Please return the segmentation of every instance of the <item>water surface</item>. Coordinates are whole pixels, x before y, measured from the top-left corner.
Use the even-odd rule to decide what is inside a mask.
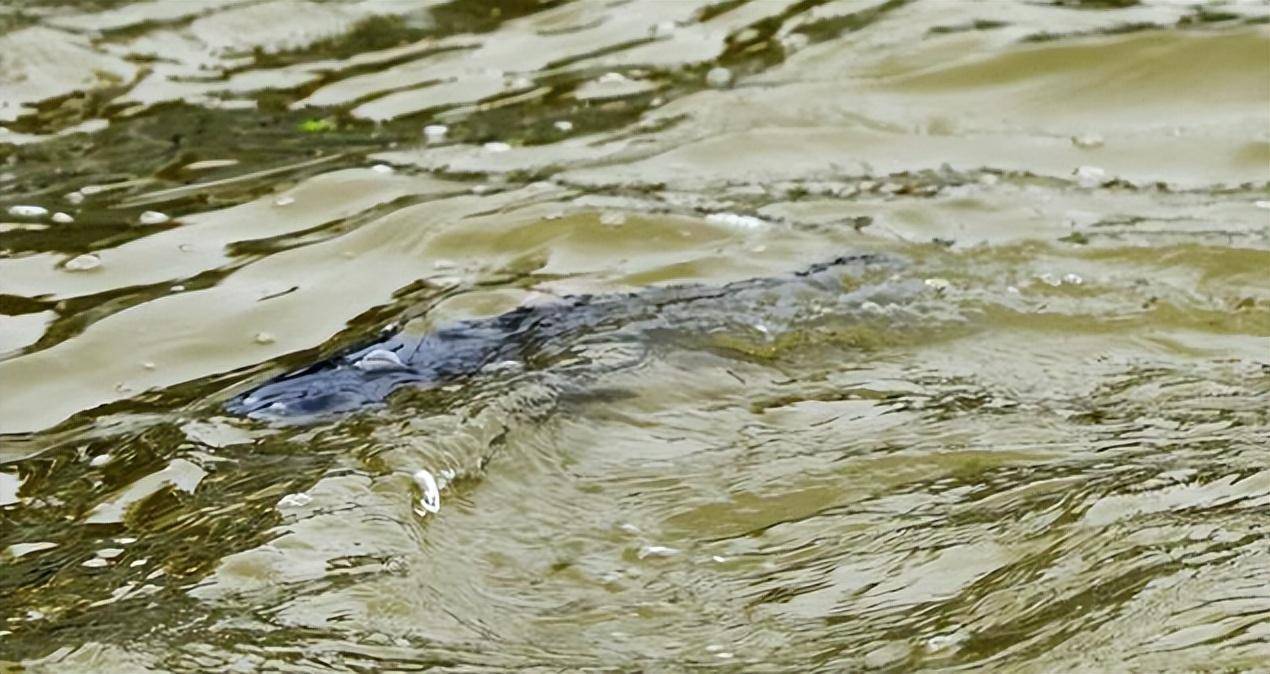
[[[0,665],[22,671],[681,671],[1259,671],[1270,663],[1270,29],[1267,3],[789,0],[638,2],[205,0],[40,2],[0,8],[0,641]],[[888,263],[841,273],[833,284],[774,295],[738,294],[663,315],[676,329],[640,332],[617,320],[444,386],[400,391],[383,406],[295,427],[230,415],[225,402],[274,376],[398,329],[413,335],[563,297],[789,275],[840,255],[868,253]],[[422,470],[438,483],[440,509],[426,507]]]

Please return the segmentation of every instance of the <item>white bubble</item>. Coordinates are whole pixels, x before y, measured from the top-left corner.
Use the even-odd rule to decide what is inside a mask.
[[[375,349],[363,356],[355,365],[356,368],[365,371],[376,371],[405,369],[406,367],[395,352],[383,349]]]
[[[96,254],[86,254],[80,255],[67,261],[64,265],[64,270],[75,272],[90,271],[98,268],[102,265],[101,260]]]
[[[923,281],[925,286],[937,292],[942,293],[951,287],[951,283],[947,280],[942,278],[928,278]]]
[[[69,224],[74,222],[74,217],[64,212],[57,212],[52,215],[52,221],[61,224]]]
[[[412,477],[421,492],[420,503],[424,510],[430,513],[437,513],[440,508],[440,497],[439,488],[433,475],[427,469],[419,469],[413,473]]]
[[[32,205],[14,205],[9,208],[8,212],[10,216],[29,218],[42,217],[48,214],[48,210],[44,207]]]
[[[114,459],[110,453],[95,455],[89,462],[90,467],[100,467],[106,465]]]
[[[423,130],[424,134],[428,141],[433,142],[438,142],[444,139],[448,132],[448,127],[444,125],[426,125]]]
[[[609,72],[599,77],[597,81],[600,83],[621,83],[630,80],[626,76],[618,72]]]
[[[135,560],[129,564],[129,567],[134,568],[138,567],[143,566],[148,563],[148,559],[143,558]]]
[[[77,191],[64,195],[64,199],[73,205],[77,205],[83,202],[84,198],[85,198],[83,194]]]
[[[509,144],[502,142],[488,142],[483,146],[486,151],[493,153],[497,153],[506,152],[512,148]]]
[[[276,337],[270,333],[266,332],[258,332],[254,337],[254,341],[258,344],[266,345],[274,343],[276,341]]]
[[[618,226],[624,224],[626,221],[626,217],[624,214],[616,212],[608,212],[603,214],[602,214],[599,220],[601,224],[611,226]]]
[[[378,164],[371,167],[371,170],[377,173],[384,174],[390,174],[394,172],[393,167],[383,164]]]
[[[291,508],[301,508],[309,505],[312,501],[312,497],[305,493],[300,493],[288,494],[281,498],[277,504],[278,509]]]
[[[650,27],[650,33],[653,37],[668,36],[672,34],[676,31],[677,27],[676,23],[672,21],[662,21]]]
[[[1089,188],[1095,187],[1102,184],[1106,175],[1105,169],[1093,166],[1080,166],[1074,173],[1082,187]]]
[[[284,207],[293,204],[297,200],[292,196],[288,195],[284,195],[276,198],[273,203],[276,206],[280,207]]]
[[[732,72],[727,68],[719,66],[711,69],[706,76],[706,81],[709,86],[717,88],[724,88],[731,84],[733,77]]]
[[[1254,206],[1258,208],[1265,209],[1270,209],[1270,200],[1259,200],[1254,202]]]
[[[565,120],[561,120],[554,123],[553,127],[562,132],[567,132],[573,129],[574,127],[573,123],[569,121]]]
[[[97,557],[104,559],[112,559],[121,555],[126,551],[121,548],[104,548],[96,551]]]
[[[1084,282],[1082,277],[1074,273],[1068,273],[1063,276],[1062,281],[1067,284],[1074,285],[1080,285]]]
[[[109,562],[107,560],[99,558],[93,558],[86,561],[82,563],[82,566],[93,568],[102,568],[108,566]]]
[[[950,648],[954,648],[968,639],[968,635],[961,633],[955,632],[953,633],[943,634],[934,636],[927,640],[925,644],[926,648],[930,651],[938,651]]]
[[[711,223],[724,225],[740,229],[758,229],[767,226],[767,222],[757,217],[726,212],[713,213],[706,216],[705,220]]]
[[[1072,137],[1071,142],[1077,147],[1087,149],[1091,149],[1101,147],[1104,143],[1104,139],[1100,135],[1092,133],[1088,133],[1078,136]]]
[[[154,211],[146,211],[141,213],[138,220],[142,225],[156,225],[165,223],[169,221],[170,217],[162,212]]]
[[[644,559],[650,557],[664,558],[673,556],[679,553],[679,550],[671,547],[656,545],[646,545],[641,547],[638,553],[639,559]]]

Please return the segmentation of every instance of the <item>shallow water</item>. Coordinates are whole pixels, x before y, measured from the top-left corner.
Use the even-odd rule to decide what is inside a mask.
[[[40,0],[0,9],[0,328],[0,668],[30,672],[538,670],[911,671],[1265,671],[1270,658],[1270,3],[876,1],[627,2],[206,0],[139,2]],[[773,295],[735,294],[662,315],[669,329],[637,330],[619,319],[452,383],[397,392],[387,405],[298,427],[236,418],[224,403],[279,374],[399,328],[412,335],[562,297],[790,275],[826,259],[868,252],[887,263],[842,271],[831,284]]]

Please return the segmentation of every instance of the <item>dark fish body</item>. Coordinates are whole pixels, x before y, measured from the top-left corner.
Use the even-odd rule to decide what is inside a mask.
[[[519,363],[548,360],[587,340],[623,341],[641,339],[660,331],[689,332],[722,328],[733,322],[750,326],[756,321],[780,319],[780,314],[795,311],[795,296],[804,291],[837,298],[850,295],[841,284],[844,274],[887,262],[873,255],[844,256],[786,277],[748,279],[721,286],[689,285],[651,288],[632,294],[566,296],[559,302],[538,306],[523,306],[491,318],[462,321],[424,335],[395,334],[274,379],[228,402],[229,412],[260,419],[304,421],[382,404],[393,391],[403,387],[439,385],[469,377],[492,365],[509,361]]]

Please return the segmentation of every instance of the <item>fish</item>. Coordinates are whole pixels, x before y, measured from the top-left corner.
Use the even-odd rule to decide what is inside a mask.
[[[599,342],[636,344],[673,335],[688,336],[736,327],[767,332],[766,323],[789,323],[799,315],[830,310],[855,311],[880,304],[876,300],[899,301],[915,292],[914,285],[888,281],[848,288],[844,280],[895,267],[898,261],[888,256],[867,253],[844,255],[785,276],[753,278],[720,285],[696,284],[657,286],[630,293],[571,295],[552,303],[524,305],[490,318],[463,320],[420,335],[397,331],[272,379],[230,400],[225,407],[232,414],[259,420],[298,423],[321,420],[385,404],[394,392],[407,387],[434,387],[457,383],[503,365],[538,366],[560,359],[585,344]],[[799,296],[814,296],[815,302],[799,301]]]

